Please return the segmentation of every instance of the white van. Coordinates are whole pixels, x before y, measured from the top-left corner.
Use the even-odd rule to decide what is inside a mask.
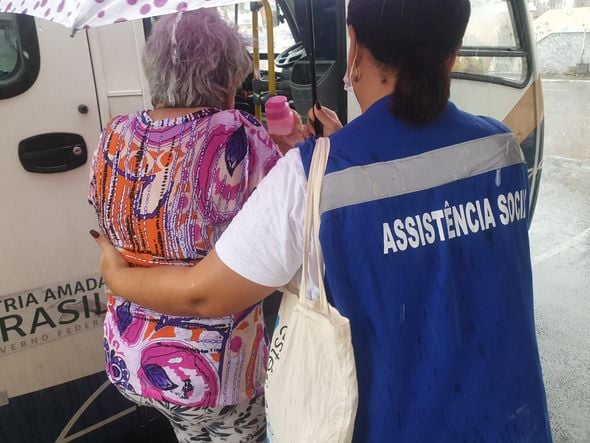
[[[57,24],[25,16],[0,13],[0,198],[1,209],[0,316],[0,442],[107,441],[175,441],[168,427],[155,413],[136,408],[121,397],[105,380],[101,322],[105,311],[104,284],[97,272],[98,252],[87,231],[96,225],[95,215],[87,203],[88,161],[104,124],[115,115],[150,107],[148,87],[141,71],[140,56],[151,21],[131,22],[80,32],[71,39],[69,31]],[[472,17],[453,76],[452,100],[465,110],[501,119],[517,133],[529,166],[531,185],[531,211],[535,204],[542,162],[543,130],[543,103],[526,0],[472,0]],[[359,114],[354,98],[345,94],[341,82],[346,66],[345,0],[315,0],[319,98],[324,105],[337,109],[342,118],[350,120]],[[310,106],[309,67],[305,58],[306,34],[304,3],[296,0],[277,0],[275,5],[277,45],[277,90],[289,96],[298,110],[304,112]],[[252,110],[256,102],[263,102],[267,80],[253,80],[250,97],[237,105]],[[249,4],[231,11],[245,29],[253,21]]]

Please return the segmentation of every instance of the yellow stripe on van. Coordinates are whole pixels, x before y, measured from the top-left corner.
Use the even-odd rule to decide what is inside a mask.
[[[540,78],[536,81],[531,83],[525,93],[516,105],[504,120],[504,124],[511,128],[517,138],[520,144],[535,130],[540,122],[543,118],[543,112],[544,106],[541,80]]]

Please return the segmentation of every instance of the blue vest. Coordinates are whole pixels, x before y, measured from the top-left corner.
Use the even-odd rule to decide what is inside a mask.
[[[464,113],[450,103],[441,117],[427,127],[409,127],[390,115],[387,96],[331,137],[331,151],[322,191],[320,240],[325,260],[325,279],[331,301],[351,323],[360,395],[354,442],[543,442],[552,441],[534,325],[531,267],[527,225],[528,197],[527,171],[520,148],[509,130],[497,121]],[[312,140],[299,147],[307,174],[313,152]]]

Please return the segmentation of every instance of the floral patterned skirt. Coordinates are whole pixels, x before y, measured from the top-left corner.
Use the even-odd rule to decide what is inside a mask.
[[[241,404],[262,395],[268,352],[268,346],[261,303],[235,315],[218,318],[200,318],[165,316],[146,309],[110,294],[104,325],[104,345],[108,377],[117,387],[148,398],[188,407],[211,407]]]

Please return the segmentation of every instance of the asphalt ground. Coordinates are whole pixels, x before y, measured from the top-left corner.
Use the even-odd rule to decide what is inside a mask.
[[[554,442],[590,442],[590,175],[590,81],[549,81],[544,83],[545,107],[545,152],[539,197],[530,233],[533,264],[537,331],[553,432]]]

